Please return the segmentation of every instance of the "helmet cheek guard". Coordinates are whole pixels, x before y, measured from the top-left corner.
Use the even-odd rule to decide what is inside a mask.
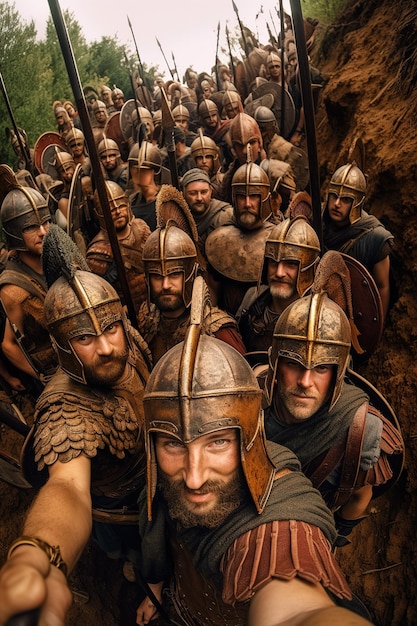
[[[336,170],[331,179],[329,185],[326,203],[326,210],[328,206],[329,195],[334,194],[338,197],[347,197],[352,199],[352,206],[349,215],[349,220],[352,225],[360,219],[362,207],[365,199],[366,189],[367,184],[366,179],[363,173],[357,166],[355,162],[341,166]]]
[[[196,326],[190,325],[185,341],[175,346],[160,359],[151,373],[144,395],[145,431],[147,453],[148,517],[152,519],[152,504],[157,482],[157,467],[152,436],[159,433],[173,436],[183,443],[187,444],[206,434],[226,429],[238,429],[240,437],[240,453],[243,472],[251,495],[258,513],[262,512],[270,492],[275,471],[266,451],[261,404],[261,392],[251,368],[244,358],[227,344],[207,335],[199,334]]]
[[[343,310],[323,292],[301,298],[286,308],[279,318],[275,326],[272,345],[269,354],[269,369],[266,382],[266,388],[267,404],[272,403],[276,380],[277,367],[279,358],[285,357],[296,361],[308,370],[321,365],[335,365],[336,371],[334,386],[330,399],[329,412],[333,409],[340,395],[345,372],[350,358],[351,338],[350,324]]]

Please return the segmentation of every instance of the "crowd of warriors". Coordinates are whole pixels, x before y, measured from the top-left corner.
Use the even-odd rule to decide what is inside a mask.
[[[72,102],[53,102],[57,128],[40,136],[32,151],[32,168],[21,152],[27,133],[8,131],[17,157],[14,171],[2,165],[1,218],[5,242],[0,288],[4,324],[0,370],[3,387],[11,395],[30,389],[36,400],[35,425],[24,469],[29,479],[44,486],[25,524],[24,536],[13,545],[9,556],[22,554],[22,546],[40,548],[59,569],[74,568],[93,526],[93,536],[109,557],[125,559],[127,577],[144,576],[154,594],[138,607],[137,624],[157,617],[164,582],[173,575],[174,604],[193,621],[197,612],[213,610],[192,595],[183,603],[178,567],[190,567],[188,550],[195,546],[202,526],[212,529],[203,542],[215,546],[227,517],[245,502],[244,535],[225,524],[223,531],[231,536],[221,567],[224,583],[222,598],[206,580],[219,580],[221,554],[217,549],[215,567],[201,554],[192,566],[202,576],[200,593],[214,593],[224,623],[245,624],[245,603],[262,585],[286,579],[285,567],[293,569],[310,609],[328,611],[331,624],[333,600],[348,602],[352,596],[327,547],[343,545],[379,489],[394,482],[400,470],[403,447],[400,430],[348,366],[366,352],[366,343],[354,323],[355,296],[345,255],[353,257],[375,281],[381,328],[389,308],[389,257],[394,238],[376,218],[365,212],[366,176],[354,161],[340,165],[334,172],[323,205],[324,251],[314,230],[307,157],[304,149],[305,121],[298,81],[297,60],[292,32],[288,27],[282,49],[253,43],[249,57],[234,69],[219,65],[215,76],[187,68],[182,83],[158,78],[152,91],[137,77],[134,99],[127,99],[117,85],[83,88],[115,233],[136,318],[127,322],[125,298],[80,119]],[[200,518],[186,496],[172,496],[174,444],[190,452],[204,445],[210,452],[217,438],[234,450],[236,428],[240,430],[243,469],[227,493],[219,492],[220,511]],[[258,524],[249,509],[254,503],[267,528],[290,543],[297,533],[302,560],[296,566],[294,552],[282,552],[282,564],[273,566],[272,552],[255,573],[254,560],[239,560],[245,540],[252,557]],[[176,386],[190,357],[184,346],[194,344],[194,364],[187,381],[197,377],[205,413],[215,410],[219,424],[207,423],[196,400],[193,426],[188,409],[165,409],[165,397],[184,402]],[[162,524],[156,536],[140,516],[140,533],[146,547],[140,556],[134,518],[128,516],[146,482],[145,453],[148,457],[148,514]],[[80,255],[75,268],[52,281],[48,264],[51,247],[64,248],[64,231]],[[270,484],[274,472],[291,476],[282,496],[298,521],[288,528],[276,512],[280,497]],[[211,302],[200,323],[205,331],[197,342],[188,331],[196,323],[191,304],[201,293]],[[54,496],[61,507],[55,533],[43,519]],[[65,516],[83,519],[68,548],[62,537],[69,529]],[[269,441],[280,445],[267,451],[260,433],[260,405],[265,411],[265,430]],[[228,408],[246,401],[251,422]],[[161,489],[155,497],[156,463],[165,468]],[[302,544],[312,531],[316,553],[309,558]],[[168,536],[177,557],[173,572],[166,551]],[[323,504],[305,483],[299,467],[323,496]],[[173,537],[167,518],[189,530]],[[323,80],[314,67],[310,68],[316,95]],[[301,506],[290,490],[303,492],[310,504]],[[233,585],[241,570],[252,583]],[[292,602],[282,615],[289,619],[296,609]],[[226,362],[231,373],[227,381],[220,373]],[[207,493],[194,486],[196,502]],[[304,587],[315,580],[311,598]],[[166,499],[163,515],[155,505]],[[347,605],[367,617],[366,609]],[[48,544],[59,543],[63,556]],[[41,252],[49,236],[48,255]],[[63,592],[62,606],[71,601]]]

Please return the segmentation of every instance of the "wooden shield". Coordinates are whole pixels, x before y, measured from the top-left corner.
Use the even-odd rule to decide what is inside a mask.
[[[351,281],[351,285],[353,312],[354,321],[356,326],[360,333],[359,338],[360,345],[365,352],[361,355],[353,355],[359,361],[367,361],[379,344],[382,335],[383,327],[383,313],[382,304],[379,292],[375,282],[368,270],[358,261],[352,257],[344,253],[340,253],[349,270]]]
[[[293,98],[287,90],[284,90],[284,124],[282,129],[281,117],[282,99],[282,89],[281,85],[269,81],[262,84],[252,92],[252,101],[245,105],[245,111],[250,115],[254,116],[255,109],[262,104],[266,96],[273,96],[273,104],[269,107],[274,114],[277,121],[280,133],[284,138],[288,139],[289,135],[295,124],[296,113]]]
[[[111,114],[106,123],[104,130],[104,135],[108,138],[113,139],[117,144],[121,153],[121,157],[123,161],[127,161],[129,151],[128,144],[123,135],[120,121],[121,113],[122,112],[118,111]]]
[[[63,138],[56,132],[51,131],[41,134],[37,140],[34,146],[34,159],[35,165],[37,169],[40,173],[45,173],[42,163],[42,156],[46,148],[51,145],[55,145],[61,150],[68,152],[67,146]]]
[[[125,102],[120,112],[120,116],[119,120],[120,124],[121,132],[125,141],[127,141],[133,137],[133,129],[132,114],[136,109],[136,107],[134,99],[131,99]]]
[[[355,386],[363,390],[370,397],[370,404],[374,407],[382,414],[383,418],[388,421],[401,433],[401,427],[395,412],[392,407],[383,395],[366,379],[353,370],[348,368],[346,376]],[[403,446],[403,452],[394,454],[388,456],[388,460],[393,474],[392,478],[383,485],[373,486],[373,497],[377,497],[381,495],[396,483],[400,476],[404,466],[405,455],[404,450],[404,443]]]

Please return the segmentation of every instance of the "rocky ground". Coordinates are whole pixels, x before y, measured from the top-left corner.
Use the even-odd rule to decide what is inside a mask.
[[[417,515],[417,469],[412,461],[417,449],[417,303],[416,295],[417,269],[417,203],[416,172],[417,132],[416,96],[417,54],[414,40],[417,27],[416,3],[393,0],[361,0],[351,3],[337,22],[323,30],[312,54],[312,60],[328,79],[320,95],[316,124],[323,195],[332,172],[346,161],[349,148],[356,137],[362,138],[366,154],[365,169],[369,182],[367,210],[377,216],[395,236],[395,250],[392,256],[393,301],[381,344],[366,366],[360,370],[387,398],[395,410],[403,431],[406,447],[405,470],[399,482],[386,494],[371,503],[368,518],[352,533],[352,545],[339,550],[338,558],[354,590],[370,608],[376,626],[412,626],[417,623],[417,597],[414,591],[417,580],[417,566],[415,534]],[[73,587],[90,595],[87,604],[74,604],[67,624],[113,626],[134,624],[134,608],[138,593],[134,584],[123,582],[120,563],[112,563],[89,545],[73,577]],[[8,544],[16,536],[18,523],[33,496],[33,492],[14,488],[0,482],[0,563],[4,557]],[[0,437],[4,435],[4,427],[0,428]]]

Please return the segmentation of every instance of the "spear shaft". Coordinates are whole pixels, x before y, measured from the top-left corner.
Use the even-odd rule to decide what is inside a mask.
[[[175,79],[172,69],[171,69],[164,52],[160,43],[157,37],[155,37],[157,43],[160,49],[166,64],[171,75],[172,80],[176,80]]]
[[[301,92],[305,118],[305,127],[309,165],[310,181],[310,189],[312,201],[313,217],[313,226],[319,239],[322,251],[323,249],[323,239],[319,176],[319,170],[316,137],[316,130],[310,71],[301,6],[300,0],[290,0],[291,4],[291,9],[297,53]]]
[[[129,317],[133,326],[137,327],[136,315],[124,268],[124,266],[108,200],[104,177],[93,134],[89,115],[75,59],[67,30],[58,0],[48,0],[49,5],[69,78],[79,114],[88,149],[94,177],[113,255],[117,270],[119,282],[122,290]]]
[[[16,138],[18,142],[21,153],[26,165],[26,169],[33,175],[33,167],[28,146],[23,143],[20,133],[15,120],[7,92],[2,73],[0,71],[0,85],[3,96],[14,131]]]

